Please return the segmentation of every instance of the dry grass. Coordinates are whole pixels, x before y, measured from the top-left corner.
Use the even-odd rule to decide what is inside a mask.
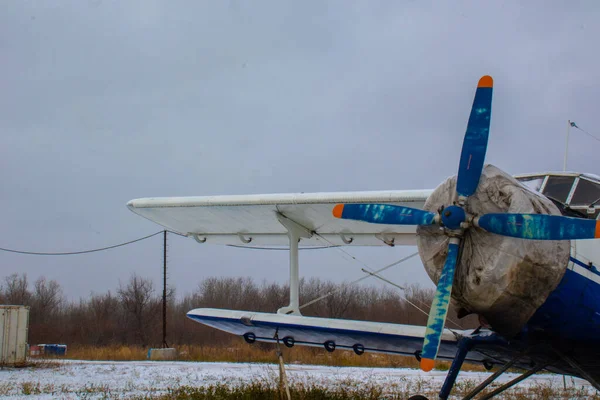
[[[111,389],[108,385],[88,385],[76,388],[66,385],[28,381],[17,384],[7,383],[0,383],[0,396],[15,396],[19,397],[49,395],[53,398],[89,398],[116,399],[130,398],[140,400],[206,400],[210,399],[229,400],[237,399],[260,400],[279,400],[281,392],[277,381],[266,379],[242,385],[231,385],[223,384],[204,386],[176,386],[165,388],[150,388],[145,395],[134,395],[118,390]],[[337,400],[380,399],[392,399],[403,400],[414,394],[420,394],[432,399],[437,398],[438,388],[433,387],[424,380],[402,379],[397,382],[384,385],[370,382],[342,381],[333,386],[318,382],[296,382],[289,385],[293,400],[333,399]],[[531,399],[540,400],[563,399],[579,399],[600,400],[600,395],[591,393],[587,389],[571,387],[566,389],[549,383],[544,383],[532,386],[512,388],[496,397],[499,400],[520,400]],[[462,398],[477,383],[468,381],[463,385],[457,385],[452,393],[452,398]]]
[[[383,386],[371,383],[342,382],[334,387],[327,387],[317,382],[306,384],[292,384],[290,388],[291,398],[299,400],[333,399],[337,400],[380,399],[392,399],[403,400],[415,394],[420,394],[432,399],[437,397],[439,389],[433,388],[423,382],[407,382]],[[216,385],[204,387],[192,387],[186,386],[170,389],[168,394],[133,397],[139,400],[145,399],[168,400],[205,400],[212,399],[227,400],[231,399],[274,400],[284,398],[277,384],[273,382],[258,381],[247,385],[239,386]],[[579,399],[600,400],[600,396],[596,394],[590,394],[587,390],[572,388],[565,389],[548,384],[542,384],[529,387],[514,387],[493,398],[500,400],[521,400],[530,399],[541,400],[564,399]],[[461,387],[456,387],[452,393],[452,398],[463,398],[475,385],[475,383]]]
[[[119,361],[127,361],[146,360],[148,349],[140,346],[104,346],[100,347],[90,346],[83,346],[71,345],[68,349],[66,356],[60,358],[80,360],[96,360]]]
[[[144,389],[145,394],[141,396],[105,385],[86,384],[84,388],[32,381],[16,383],[0,383],[0,396],[10,396],[51,395],[55,397],[62,397],[119,399],[126,398],[167,400],[202,399],[279,399],[278,379],[276,375],[245,384],[221,384],[202,387],[201,380],[196,387],[187,386],[151,387]],[[291,381],[292,399],[405,399],[414,394],[422,394],[432,399],[437,397],[439,386],[426,379],[402,376],[385,384],[348,378],[340,380],[333,384],[328,380],[298,379]],[[337,351],[331,354],[319,348],[294,347],[282,349],[286,360],[309,364],[374,367],[407,367],[416,368],[418,364],[414,358],[374,354],[357,355],[348,351]],[[274,346],[262,345],[250,346],[242,342],[233,343],[226,347],[178,346],[180,361],[275,362]],[[510,400],[537,399],[587,399],[600,400],[600,396],[590,392],[588,388],[571,386],[565,389],[554,382],[543,382],[527,386],[513,388],[496,398]],[[68,353],[68,358],[95,360],[145,360],[146,348],[120,346],[96,348],[71,346]],[[480,380],[462,379],[457,382],[452,395],[458,398],[462,397],[478,384]],[[33,366],[43,368],[61,365],[57,362],[41,360]],[[493,384],[484,394],[499,385]]]
[[[351,351],[340,350],[330,353],[321,348],[317,348],[297,346],[293,348],[288,348],[281,346],[284,358],[288,363],[339,366],[376,367],[390,367],[419,368],[419,364],[415,358],[411,357],[372,353],[366,353],[360,356]],[[275,350],[275,345],[260,343],[262,344],[249,345],[240,340],[221,347],[215,346],[209,346],[187,345],[175,346],[178,352],[178,361],[228,362],[257,362],[272,363],[276,361]],[[148,349],[138,346],[110,346],[106,347],[70,346],[66,358],[82,360],[100,360],[123,361],[146,360]],[[475,371],[484,371],[483,367],[475,365],[466,365],[466,370]],[[444,370],[449,368],[450,362],[437,362],[436,368]]]

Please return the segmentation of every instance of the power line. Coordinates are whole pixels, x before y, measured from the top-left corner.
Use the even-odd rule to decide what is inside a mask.
[[[373,272],[370,272],[363,269],[366,274],[363,276],[349,283],[349,285],[353,285],[374,275],[385,270],[402,263],[415,256],[420,253],[416,252],[412,254],[399,260],[385,266]],[[302,309],[308,306],[324,299],[332,295],[341,290],[342,289],[337,289],[326,293],[300,306],[299,309]],[[400,289],[405,290],[404,287]]]
[[[599,141],[600,143],[600,138],[599,138],[596,136],[590,133],[585,130],[580,128],[577,125],[576,128],[583,132],[597,141]]]
[[[597,141],[599,141],[600,143],[600,138],[588,132],[580,127],[573,121],[569,120],[568,123],[569,123],[569,127],[573,127],[583,132]]]
[[[4,248],[0,248],[0,251],[28,255],[52,256],[56,256],[75,255],[103,251],[127,245],[147,239],[162,233],[165,232],[162,230],[157,232],[150,235],[126,242],[115,245],[95,249],[87,250],[72,252],[41,252],[23,251],[11,249]]]

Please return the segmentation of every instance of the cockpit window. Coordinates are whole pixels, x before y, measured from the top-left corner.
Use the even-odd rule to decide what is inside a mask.
[[[581,178],[575,190],[573,197],[571,201],[571,205],[584,205],[588,206],[595,202],[600,198],[600,185],[591,181]]]
[[[543,194],[556,200],[560,201],[561,203],[565,203],[571,190],[575,177],[571,176],[549,176],[546,184],[544,190]]]
[[[545,178],[545,176],[539,176],[541,177],[537,177],[525,179],[519,179],[519,181],[530,189],[536,192],[539,192]]]

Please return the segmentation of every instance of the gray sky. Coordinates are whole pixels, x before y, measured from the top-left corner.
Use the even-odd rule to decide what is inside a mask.
[[[598,116],[600,5],[597,1],[480,2],[476,1],[295,2],[181,1],[16,1],[4,1],[0,18],[0,125],[3,135],[0,165],[2,179],[0,205],[3,211],[0,247],[39,251],[68,251],[111,245],[157,231],[161,228],[127,210],[126,201],[141,197],[260,193],[432,188],[456,171],[464,132],[478,77],[487,73],[495,78],[494,104],[487,160],[511,173],[562,169],[567,119],[572,119],[589,132],[600,135]],[[58,280],[71,299],[114,288],[135,272],[161,282],[162,238],[156,237],[129,247],[84,256],[42,257],[0,253],[0,277],[16,272]],[[265,252],[199,245],[192,240],[170,236],[170,279],[180,293],[192,291],[205,276],[253,275],[259,280],[287,280],[287,252]],[[301,253],[301,274],[340,281],[360,277],[360,266],[342,258],[336,249]],[[569,169],[595,173],[599,143],[578,131],[571,132]],[[414,248],[348,249],[375,269],[412,252]],[[417,260],[385,274],[395,281],[433,286]]]

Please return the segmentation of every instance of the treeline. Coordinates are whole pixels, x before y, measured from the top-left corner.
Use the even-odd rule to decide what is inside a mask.
[[[0,286],[0,304],[26,305],[30,307],[29,343],[59,343],[96,346],[123,345],[159,346],[162,341],[162,290],[157,290],[151,280],[133,274],[126,284],[120,284],[115,291],[92,295],[77,302],[66,302],[60,283],[41,277],[31,284],[26,274],[5,277]],[[232,340],[232,336],[189,320],[185,315],[191,309],[205,307],[235,309],[253,311],[272,312],[289,303],[288,285],[268,282],[257,283],[250,278],[224,278],[211,277],[201,282],[195,292],[178,298],[173,287],[167,293],[167,308],[168,344],[223,345]],[[404,290],[337,283],[313,278],[301,280],[299,303],[303,304],[327,294],[325,298],[302,309],[302,315],[421,325],[426,325],[428,311],[434,293],[434,289],[423,289],[416,285],[410,286]],[[448,322],[450,328],[468,328],[477,326],[473,317],[456,320],[455,313],[451,308],[448,317],[459,324]]]

